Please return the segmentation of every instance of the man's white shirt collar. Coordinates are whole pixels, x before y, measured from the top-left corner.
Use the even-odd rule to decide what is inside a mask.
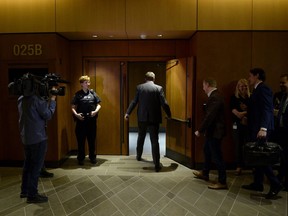
[[[264,81],[259,81],[259,82],[255,84],[254,89],[256,89],[259,84],[263,82]]]
[[[216,90],[217,90],[217,88],[213,88],[209,93],[208,91],[208,95],[207,93],[208,97],[210,97],[211,93]]]

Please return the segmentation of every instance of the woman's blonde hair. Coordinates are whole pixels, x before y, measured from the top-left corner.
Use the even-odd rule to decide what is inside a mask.
[[[85,81],[89,81],[90,83],[90,77],[86,75],[82,76],[79,78],[80,83],[83,83]]]
[[[239,86],[242,85],[246,85],[247,87],[247,96],[250,97],[250,92],[248,82],[246,79],[240,79],[237,83],[235,91],[235,95],[238,99],[239,97]]]

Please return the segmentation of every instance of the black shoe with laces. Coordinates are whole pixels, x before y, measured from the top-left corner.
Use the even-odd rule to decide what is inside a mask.
[[[21,192],[20,194],[20,198],[27,198],[27,193]]]
[[[40,175],[41,178],[50,178],[54,176],[54,174],[49,172],[46,170],[41,170]]]
[[[35,196],[31,197],[27,197],[27,203],[41,203],[48,202],[48,197],[43,195],[37,194]]]
[[[254,183],[252,183],[248,185],[242,185],[241,187],[244,189],[256,191],[263,192],[264,188],[263,185],[257,185]]]
[[[96,164],[97,162],[96,158],[94,159],[90,159],[91,164]]]
[[[280,183],[280,185],[273,187],[271,187],[269,193],[265,195],[265,198],[268,199],[273,199],[277,198],[278,193],[283,189],[283,187]]]

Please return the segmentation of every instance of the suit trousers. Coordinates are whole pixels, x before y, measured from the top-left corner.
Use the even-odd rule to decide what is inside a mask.
[[[146,135],[148,128],[150,137],[153,161],[156,167],[160,165],[160,156],[159,137],[159,123],[143,122],[138,122],[138,130],[137,147],[136,149],[137,153],[137,157],[141,158],[143,152],[143,148]]]
[[[218,179],[219,183],[224,184],[226,184],[226,171],[225,164],[223,160],[221,146],[221,139],[212,138],[208,138],[207,136],[204,146],[204,153],[205,159],[204,163],[203,174],[206,176],[208,176],[211,168],[212,159],[214,163],[215,163],[218,170]]]
[[[45,155],[47,150],[47,140],[45,140],[39,143],[28,145],[24,145],[25,158],[23,167],[22,180],[21,189],[21,193],[25,194],[29,197],[31,197],[35,196],[38,192],[38,182],[41,168],[43,167]]]
[[[288,143],[287,139],[288,129],[283,127],[278,127],[280,128],[276,128],[274,132],[274,137],[273,141],[274,141],[279,144],[282,148],[281,160],[280,165],[278,176],[277,176],[280,181],[283,181],[284,186],[287,187],[288,187]]]

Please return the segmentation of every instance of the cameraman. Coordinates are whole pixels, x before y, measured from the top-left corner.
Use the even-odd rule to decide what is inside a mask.
[[[19,124],[21,139],[24,145],[24,150],[25,156],[22,177],[21,191],[20,198],[27,198],[27,203],[42,203],[48,201],[48,197],[44,195],[40,195],[38,192],[38,182],[40,171],[43,166],[45,156],[47,148],[46,121],[51,119],[55,111],[56,105],[56,96],[52,95],[49,102],[44,99],[36,94],[32,94],[28,96],[20,96],[18,100]]]
[[[96,132],[97,126],[97,122],[96,122],[101,105],[100,104],[101,100],[98,95],[94,91],[89,89],[90,83],[90,77],[85,75],[80,77],[79,80],[81,86],[81,90],[77,91],[74,96],[72,100],[72,112],[75,118],[76,126],[75,130],[78,146],[78,153],[77,157],[79,165],[84,165],[85,153],[85,141],[87,137],[89,151],[89,158],[92,165],[97,163],[95,151]]]

